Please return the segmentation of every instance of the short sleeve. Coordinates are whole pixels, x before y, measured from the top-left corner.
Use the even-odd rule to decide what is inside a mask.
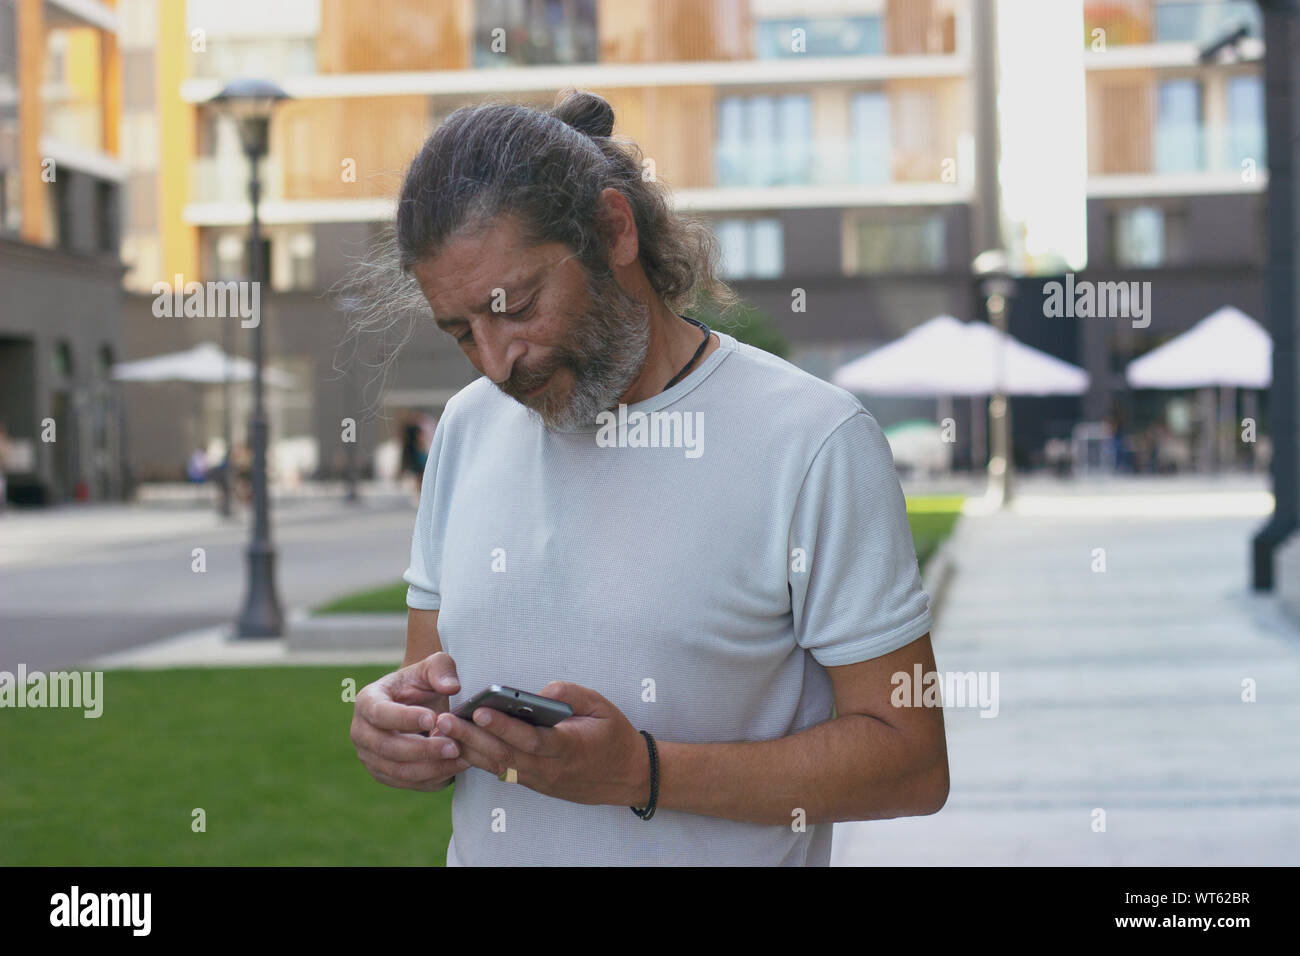
[[[922,586],[903,496],[887,440],[875,419],[864,410],[853,414],[831,433],[814,457],[799,492],[789,534],[789,580],[796,641],[824,666],[842,666],[882,656],[925,635],[931,628],[930,602]]]
[[[438,610],[440,606],[441,529],[434,529],[435,498],[439,453],[444,437],[441,419],[431,442],[423,474],[420,497],[412,540],[409,566],[402,577],[408,585],[407,606],[417,610]]]

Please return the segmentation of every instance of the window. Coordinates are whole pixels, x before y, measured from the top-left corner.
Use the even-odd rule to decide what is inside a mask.
[[[946,267],[946,222],[941,213],[914,213],[892,216],[888,218],[866,217],[856,223],[856,256],[857,272],[864,273],[940,271]]]
[[[1258,169],[1267,166],[1263,87],[1262,79],[1256,75],[1229,76],[1226,86],[1228,120],[1228,153],[1227,160],[1229,168],[1240,170],[1245,159],[1253,160]]]
[[[598,39],[596,17],[596,0],[479,0],[475,3],[474,66],[481,68],[499,68],[547,64],[590,63],[597,61]]]
[[[1175,79],[1159,83],[1157,93],[1157,111],[1155,135],[1155,172],[1172,173],[1204,170],[1201,100],[1201,84],[1195,79]]]
[[[1112,257],[1116,265],[1131,267],[1158,267],[1166,263],[1165,215],[1161,208],[1154,206],[1138,206],[1117,210],[1112,217]]]
[[[880,16],[860,16],[862,17],[781,19],[758,21],[756,25],[755,54],[758,59],[807,56],[813,57],[880,55],[884,52]],[[795,49],[795,29],[803,30],[802,49]]]
[[[778,219],[740,219],[720,219],[715,230],[722,248],[721,270],[725,278],[772,278],[781,276],[784,267],[782,222]]]
[[[1250,37],[1262,37],[1262,20],[1259,8],[1253,0],[1178,0],[1178,2],[1157,2],[1155,6],[1154,38],[1156,42],[1173,42],[1206,45],[1229,34],[1242,25],[1248,27]]]
[[[850,181],[859,184],[879,184],[890,181],[891,135],[890,114],[888,96],[882,91],[867,91],[854,94],[850,104]]]
[[[116,254],[118,250],[118,188],[114,183],[105,181],[96,181],[94,185],[96,205],[96,249],[101,252]]]
[[[721,186],[763,186],[810,183],[812,172],[812,98],[804,93],[781,96],[724,97],[718,102],[717,141],[715,150],[717,184]]]

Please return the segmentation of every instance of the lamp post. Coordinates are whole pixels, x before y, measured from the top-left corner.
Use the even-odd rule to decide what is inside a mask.
[[[282,633],[282,613],[276,592],[274,575],[275,553],[271,543],[266,463],[268,429],[263,397],[264,355],[261,315],[254,317],[253,338],[255,372],[253,382],[253,409],[249,419],[252,448],[253,529],[248,551],[248,586],[244,606],[238,621],[238,636],[242,638],[276,637]],[[231,82],[209,102],[236,122],[242,146],[250,164],[249,193],[251,207],[249,281],[257,285],[263,281],[259,211],[260,187],[259,160],[266,155],[271,114],[278,103],[288,98],[286,93],[269,80],[242,79]]]
[[[990,456],[988,464],[988,500],[996,507],[1005,507],[1012,499],[1012,459],[1009,406],[1005,383],[1005,357],[1008,323],[1009,302],[1015,291],[1015,284],[1010,274],[1008,256],[1002,249],[991,249],[978,255],[972,265],[985,301],[991,325],[998,332],[995,353],[994,388],[989,407]]]

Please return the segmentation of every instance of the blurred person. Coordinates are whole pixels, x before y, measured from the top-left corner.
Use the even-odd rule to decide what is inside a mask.
[[[186,476],[188,481],[195,483],[203,483],[209,476],[209,465],[206,452],[201,448],[196,448],[191,454],[186,465]]]
[[[936,813],[948,797],[948,770],[942,709],[908,698],[896,706],[897,675],[934,674],[929,615],[891,452],[879,425],[851,394],[680,313],[700,290],[719,295],[717,242],[703,225],[677,216],[663,187],[643,177],[637,149],[611,140],[614,112],[600,96],[575,92],[549,111],[498,103],[455,111],[427,141],[406,173],[396,216],[399,257],[442,327],[482,376],[448,401],[429,452],[407,571],[408,633],[404,666],[359,693],[350,734],[360,759],[375,780],[392,787],[438,791],[455,781],[448,865],[644,864],[829,865],[831,822]],[[449,711],[493,682],[567,702],[575,715],[546,728],[482,707],[462,719]],[[676,442],[649,448],[613,422],[654,413],[680,416]],[[686,422],[699,423],[698,445],[684,442]]]

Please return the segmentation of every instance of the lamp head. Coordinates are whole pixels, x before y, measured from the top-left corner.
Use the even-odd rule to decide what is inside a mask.
[[[237,79],[230,82],[217,94],[208,101],[223,114],[235,120],[244,150],[252,158],[256,159],[266,154],[268,147],[269,120],[274,109],[279,102],[291,98],[279,86],[269,80],[255,79]]]

